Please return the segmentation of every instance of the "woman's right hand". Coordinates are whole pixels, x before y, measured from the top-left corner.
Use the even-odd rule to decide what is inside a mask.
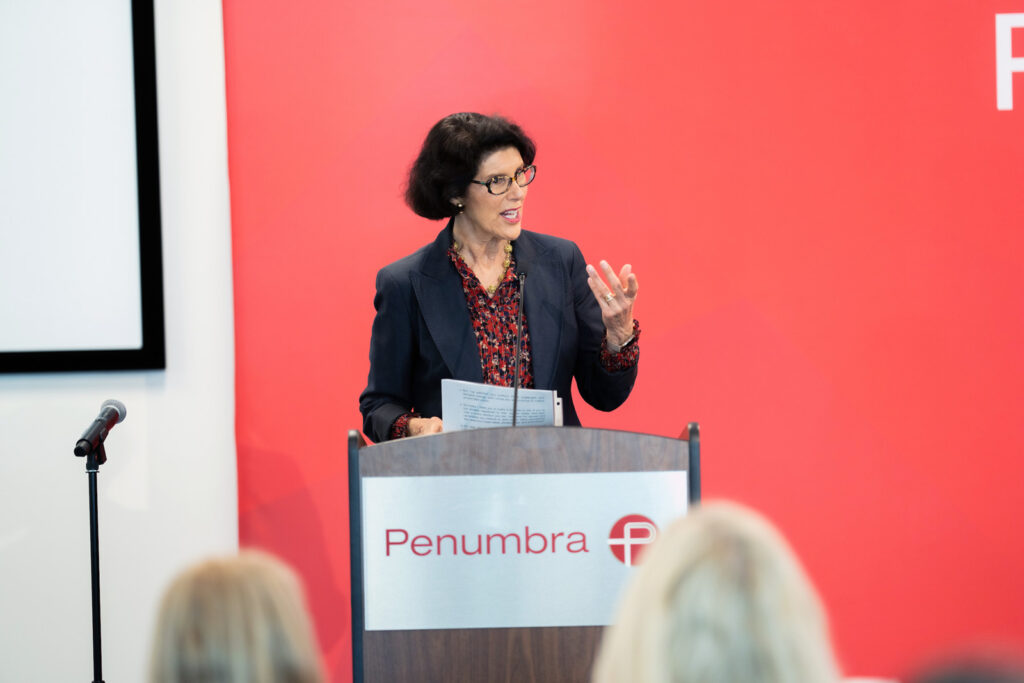
[[[434,417],[428,418],[411,418],[408,423],[407,430],[408,436],[416,436],[428,434],[439,433],[443,431],[443,423],[441,418]]]

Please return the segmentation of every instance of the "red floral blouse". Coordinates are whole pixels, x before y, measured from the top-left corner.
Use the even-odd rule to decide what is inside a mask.
[[[484,384],[512,386],[515,370],[516,327],[519,307],[519,282],[513,255],[504,278],[493,295],[489,295],[462,257],[451,247],[448,255],[462,279],[463,289],[473,328],[478,344]],[[602,342],[600,361],[603,367],[611,372],[632,368],[637,364],[639,356],[638,340],[640,331],[638,323],[634,320],[634,341],[616,353],[609,351],[606,337]],[[520,387],[534,388],[529,328],[524,316],[520,365]],[[391,426],[391,439],[407,437],[409,420],[420,415],[412,412],[399,416]]]

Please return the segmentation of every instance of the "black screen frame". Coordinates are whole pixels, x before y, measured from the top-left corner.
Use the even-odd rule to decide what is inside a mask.
[[[134,96],[139,230],[142,342],[138,349],[35,351],[0,352],[0,373],[81,372],[115,370],[157,370],[166,368],[165,325],[164,320],[160,180],[159,171],[154,0],[131,0],[134,71]]]

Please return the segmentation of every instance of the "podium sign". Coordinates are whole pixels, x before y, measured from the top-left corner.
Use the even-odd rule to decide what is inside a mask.
[[[634,559],[655,539],[658,529],[686,512],[688,483],[686,471],[654,471],[411,477],[366,477],[362,479],[363,559],[366,630],[497,628],[606,625],[611,621],[618,596],[630,576]]]
[[[535,683],[586,683],[602,633],[635,562],[663,526],[700,500],[699,426],[692,422],[681,439],[609,430],[557,427],[525,427],[482,429],[395,440],[368,447],[356,431],[348,439],[353,683],[391,683],[395,681],[531,681]]]

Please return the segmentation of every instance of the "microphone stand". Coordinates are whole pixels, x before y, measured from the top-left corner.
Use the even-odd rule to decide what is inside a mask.
[[[513,405],[512,425],[514,428],[517,424],[517,411],[518,393],[520,386],[520,359],[522,352],[523,305],[526,274],[526,272],[519,273],[519,302],[517,318],[515,357]]]
[[[98,528],[97,475],[100,466],[106,462],[106,454],[104,445],[101,440],[95,448],[91,449],[86,456],[86,470],[88,478],[89,493],[91,559],[92,597],[93,664],[93,683],[103,683],[102,672],[100,597],[99,535]]]

